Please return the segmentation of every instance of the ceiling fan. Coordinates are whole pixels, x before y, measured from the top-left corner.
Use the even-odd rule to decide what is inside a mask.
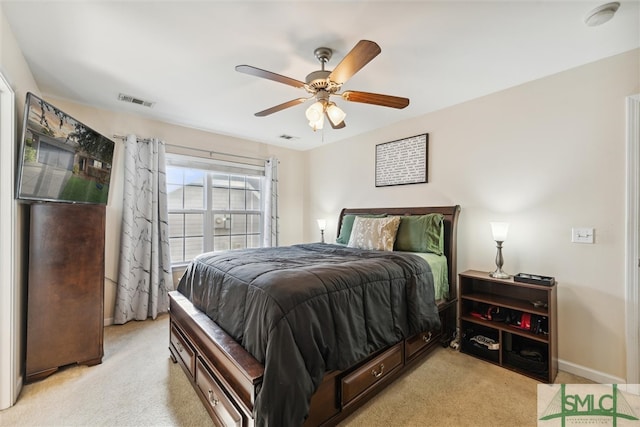
[[[343,84],[381,52],[381,48],[374,42],[366,40],[360,40],[355,46],[342,60],[333,71],[325,70],[325,65],[332,57],[332,49],[325,47],[320,47],[314,50],[315,56],[321,64],[321,69],[308,74],[304,82],[278,74],[248,65],[239,65],[235,67],[236,71],[271,80],[305,90],[312,96],[305,98],[298,98],[255,113],[255,116],[263,117],[305,102],[310,99],[317,99],[306,111],[306,116],[313,130],[322,129],[325,115],[329,120],[331,126],[335,129],[345,128],[344,119],[346,115],[335,103],[330,100],[330,96],[338,96],[347,101],[364,103],[400,109],[409,105],[409,99],[400,97],[360,91],[348,91],[340,92]]]

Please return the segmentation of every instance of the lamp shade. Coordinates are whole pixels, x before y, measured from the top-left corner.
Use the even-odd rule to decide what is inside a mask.
[[[310,123],[315,123],[322,119],[324,111],[324,106],[322,102],[318,101],[311,105],[306,111],[306,116]]]
[[[502,242],[506,241],[508,231],[509,227],[509,223],[503,222],[492,222],[490,223],[494,240],[497,241]]]
[[[317,222],[318,226],[320,230],[325,230],[326,228],[326,220],[324,219],[318,219]]]
[[[346,118],[346,113],[342,110],[334,103],[330,103],[326,111],[329,118],[335,127],[342,122]]]
[[[321,115],[318,120],[314,121],[309,121],[309,126],[315,131],[323,128],[324,118],[324,117],[325,116]]]

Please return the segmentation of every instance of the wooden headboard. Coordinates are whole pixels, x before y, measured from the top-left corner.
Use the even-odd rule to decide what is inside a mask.
[[[433,213],[439,213],[443,215],[444,219],[444,254],[447,258],[450,289],[450,299],[457,299],[457,220],[461,209],[458,204],[453,206],[427,207],[380,208],[344,208],[340,213],[338,222],[337,233],[339,234],[341,228],[344,215],[351,214],[384,214],[396,216],[415,215],[423,215]]]

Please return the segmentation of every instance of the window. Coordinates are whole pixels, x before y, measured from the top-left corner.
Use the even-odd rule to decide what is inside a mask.
[[[172,265],[186,264],[196,256],[204,252],[246,248],[262,247],[264,168],[256,166],[217,161],[212,161],[171,154],[167,154],[167,169],[166,167],[169,222],[169,235]]]

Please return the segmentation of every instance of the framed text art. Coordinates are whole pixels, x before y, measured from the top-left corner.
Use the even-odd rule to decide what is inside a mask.
[[[428,145],[428,133],[376,145],[375,162],[375,183],[376,187],[410,184],[423,183],[427,183]]]

